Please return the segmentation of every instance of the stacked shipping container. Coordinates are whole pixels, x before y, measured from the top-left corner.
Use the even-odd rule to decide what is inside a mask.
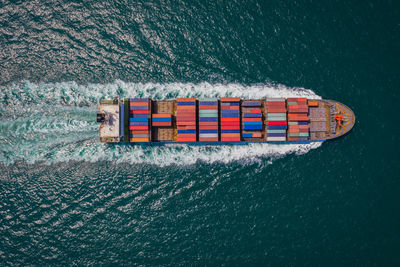
[[[177,109],[176,113],[177,129],[177,142],[196,142],[196,98],[177,98]]]
[[[200,99],[199,102],[199,142],[216,142],[219,140],[218,137],[218,100],[213,98],[209,99]]]
[[[242,101],[242,138],[246,141],[255,141],[262,137],[262,114],[261,109],[262,105],[261,101],[257,100],[250,100],[248,101]]]
[[[221,131],[221,142],[234,142],[241,141],[240,134],[240,98],[236,97],[226,97],[221,99],[221,105],[220,109],[221,109],[220,119]]]
[[[132,98],[129,103],[130,107],[129,128],[130,134],[130,142],[149,142],[149,99],[145,98]]]
[[[309,122],[307,99],[305,98],[288,98],[287,101],[289,114],[288,112],[289,123],[288,136],[288,141],[307,141],[309,138],[309,129],[308,120]]]
[[[267,116],[266,122],[267,126],[266,133],[266,141],[286,141],[287,118],[286,113],[286,102],[284,98],[266,98],[266,118]]]
[[[155,127],[171,127],[172,123],[171,114],[152,114],[152,126]]]

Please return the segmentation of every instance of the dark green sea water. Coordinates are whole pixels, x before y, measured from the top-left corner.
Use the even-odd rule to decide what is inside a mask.
[[[351,266],[400,266],[400,158],[399,154],[400,14],[398,1],[147,1],[43,1],[0,1],[0,265],[172,265]],[[97,100],[114,95],[160,99],[181,96],[237,96],[244,97],[285,96],[307,96],[338,100],[352,108],[357,116],[355,128],[345,137],[324,144],[279,146],[262,144],[245,146],[195,147],[181,145],[158,147],[107,145],[99,144],[95,119]]]

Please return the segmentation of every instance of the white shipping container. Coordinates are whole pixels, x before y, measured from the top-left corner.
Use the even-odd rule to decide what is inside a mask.
[[[204,138],[209,137],[218,137],[218,133],[201,133],[200,132],[199,137],[206,137]]]
[[[266,101],[277,102],[281,102],[287,100],[284,98],[267,98]]]
[[[265,140],[270,141],[286,141],[286,137],[267,137],[267,139]]]

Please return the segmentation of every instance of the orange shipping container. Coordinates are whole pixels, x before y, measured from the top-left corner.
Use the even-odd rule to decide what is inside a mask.
[[[223,97],[219,100],[222,102],[239,102],[240,100],[240,98],[238,97]]]
[[[221,133],[221,137],[240,137],[240,134],[238,133]]]
[[[177,142],[196,142],[196,138],[188,138],[178,137],[177,140]]]
[[[149,138],[130,138],[130,142],[149,142]]]
[[[196,100],[196,98],[177,98],[177,102],[195,102]]]
[[[196,134],[186,134],[188,133],[182,134],[178,133],[177,135],[178,137],[187,138],[196,138]]]
[[[196,128],[196,126],[194,125],[190,125],[192,126],[177,126],[177,130],[195,130]]]
[[[129,132],[132,134],[147,134],[150,132],[147,130],[133,130]]]
[[[155,118],[169,118],[173,115],[169,114],[152,114],[152,117]]]
[[[218,142],[218,138],[212,137],[200,137],[199,140],[201,142]]]

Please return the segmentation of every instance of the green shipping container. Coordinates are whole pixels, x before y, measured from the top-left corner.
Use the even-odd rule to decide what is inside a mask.
[[[286,113],[267,113],[267,116],[285,116],[286,118]]]
[[[299,136],[302,137],[308,137],[309,135],[309,133],[307,132],[305,133],[299,133]]]
[[[298,122],[296,121],[290,121],[289,120],[288,125],[298,125]]]
[[[214,109],[201,109],[200,108],[199,113],[218,113],[218,110]]]
[[[197,100],[201,101],[218,101],[218,99],[216,98],[202,98]]]
[[[288,100],[287,105],[298,105],[297,101],[289,101]]]
[[[200,119],[201,118],[208,117],[218,117],[218,115],[216,114],[199,114]]]
[[[285,117],[269,117],[268,116],[267,121],[285,121],[288,119]]]
[[[286,133],[286,130],[275,130],[267,129],[267,133]]]

